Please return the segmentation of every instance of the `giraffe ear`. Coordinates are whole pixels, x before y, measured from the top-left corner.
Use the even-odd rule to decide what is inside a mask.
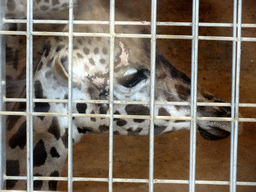
[[[68,86],[68,80],[69,76],[68,69],[68,59],[67,55],[59,55],[55,60],[52,67],[53,67],[53,71],[55,76],[60,84],[65,85],[63,86]]]

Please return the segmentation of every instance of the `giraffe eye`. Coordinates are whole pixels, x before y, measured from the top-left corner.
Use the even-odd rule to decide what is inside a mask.
[[[124,78],[122,79],[120,83],[125,87],[130,88],[131,88],[135,86],[142,81],[148,78],[149,74],[149,71],[144,69],[139,69],[141,70],[137,70],[137,73],[133,73],[132,75],[128,75]]]

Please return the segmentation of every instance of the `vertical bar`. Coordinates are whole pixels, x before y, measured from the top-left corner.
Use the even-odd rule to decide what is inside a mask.
[[[192,51],[191,72],[191,117],[192,117],[190,133],[190,165],[189,186],[189,190],[190,192],[194,192],[195,190],[195,177],[196,157],[196,136],[197,108],[197,84],[198,64],[198,40],[199,20],[199,0],[194,0],[193,3],[193,8],[192,29],[192,37],[193,35],[192,44]]]
[[[109,179],[108,184],[109,192],[112,192],[113,190],[113,87],[114,89],[113,85],[114,81],[113,82],[114,72],[114,55],[115,35],[115,23],[114,25],[115,17],[115,0],[111,0],[110,3],[110,48],[110,72],[109,79],[110,77],[109,86],[109,92],[110,90],[109,99],[109,106],[110,120],[109,118],[110,123],[109,130]]]
[[[235,94],[236,81],[235,77],[236,73],[236,51],[237,53],[236,46],[236,42],[234,39],[233,43],[232,52],[232,85],[231,104],[231,118],[235,118],[235,114],[236,92]],[[236,173],[234,173],[234,168],[233,170],[234,164],[234,160],[233,162],[234,156],[234,147],[233,149],[234,138],[235,122],[233,121],[231,121],[231,140],[230,159],[230,192],[234,191],[236,188],[235,184],[233,182],[236,176]],[[234,0],[233,11],[233,37],[237,38],[237,0]]]
[[[5,188],[4,183],[4,176],[6,173],[6,141],[5,124],[5,119],[1,114],[0,119],[0,190],[4,189]],[[5,49],[5,40],[4,35],[0,35],[0,111],[5,111],[5,104],[3,100],[3,98],[5,95],[5,68],[6,64],[5,57],[6,54]],[[3,21],[5,12],[4,7],[5,7],[4,3],[6,2],[2,1],[0,3],[0,30],[3,30],[4,28],[4,23]]]
[[[151,78],[151,87],[150,92],[151,90],[150,97],[150,130],[149,135],[150,139],[149,148],[150,146],[149,152],[150,150],[149,157],[149,192],[153,192],[154,190],[154,119],[155,115],[154,112],[155,112],[154,108],[155,96],[155,70],[156,50],[156,32],[157,12],[157,0],[152,0],[151,3],[151,52],[150,54],[151,70],[150,74]]]
[[[69,91],[68,100],[68,191],[71,192],[73,191],[73,151],[72,144],[73,144],[72,140],[73,136],[72,117],[72,107],[73,91],[72,87],[73,77],[73,0],[69,0],[69,45],[68,50],[69,48],[69,55],[68,59],[69,63],[69,68],[70,74],[69,72],[68,87]]]
[[[27,0],[27,31],[26,39],[27,37],[26,58],[26,90],[27,100],[26,104],[27,108],[26,118],[27,122],[26,121],[27,129],[27,191],[32,191],[33,189],[33,118],[31,113],[33,112],[33,91],[32,93],[33,87],[33,37],[32,33],[33,29],[33,0]]]
[[[237,5],[237,0],[234,0],[233,24],[233,37],[236,37],[236,41],[233,42],[233,46],[232,75],[232,98],[231,117],[235,120],[231,122],[231,144],[230,171],[230,192],[235,192],[236,190],[237,174],[237,154],[238,140],[239,112],[239,94],[240,72],[241,50],[241,33],[242,11],[242,0],[239,0]]]

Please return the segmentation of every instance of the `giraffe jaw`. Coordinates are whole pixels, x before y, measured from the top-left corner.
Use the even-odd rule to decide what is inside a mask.
[[[218,140],[223,139],[229,136],[230,134],[230,132],[224,130],[216,127],[212,127],[211,129],[207,129],[207,130],[202,128],[199,126],[198,125],[198,130],[201,135],[204,139],[211,140]]]

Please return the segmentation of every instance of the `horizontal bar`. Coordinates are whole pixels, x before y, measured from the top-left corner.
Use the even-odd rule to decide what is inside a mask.
[[[203,180],[195,180],[195,184],[210,185],[228,185],[231,183],[228,181],[215,181],[207,180],[209,181]],[[155,183],[164,184],[164,183],[167,184],[189,184],[189,181],[187,180],[169,180],[159,179],[155,179],[154,181]],[[237,180],[236,185],[245,186],[256,186],[256,182],[248,182],[238,181]]]
[[[113,182],[120,183],[148,183],[149,180],[147,179],[140,179],[120,178],[113,178]],[[160,179],[153,179],[154,183],[159,184],[189,184],[189,180],[178,180]],[[73,177],[73,181],[79,182],[83,181],[84,182],[90,181],[91,182],[108,182],[108,178],[100,178],[82,177]],[[211,185],[228,185],[231,183],[228,181],[222,181],[204,180],[196,180],[195,182],[196,184]],[[34,175],[33,180],[45,180],[50,181],[48,180],[55,181],[66,181],[69,179],[66,177],[46,177],[42,176],[42,177],[35,176]],[[4,179],[7,180],[25,180],[28,178],[25,176],[6,176],[5,174]],[[256,186],[256,182],[249,182],[241,181],[237,181],[236,183],[237,185],[246,186]]]
[[[180,116],[155,116],[155,119],[162,120],[160,119],[167,120],[181,120],[190,121],[194,119],[192,117]],[[110,115],[108,114],[84,114],[74,113],[73,112],[72,117],[79,117],[84,118],[88,117],[103,118],[110,118]],[[36,112],[32,112],[31,115],[34,116],[51,116],[64,117],[68,117],[68,113],[62,113]],[[150,116],[142,115],[113,115],[114,118],[129,119],[150,119]],[[233,119],[232,118],[216,117],[197,117],[198,120],[203,121],[233,121]],[[2,111],[4,112],[0,112],[0,115],[11,115],[22,116],[26,116],[27,113],[25,112],[20,112],[6,111]],[[239,118],[238,121],[241,122],[256,122],[256,118]]]
[[[194,119],[190,117],[189,117],[169,116],[156,116],[155,119],[162,120],[179,120],[190,121]],[[73,113],[72,116],[73,117],[90,118],[88,117],[103,118],[109,118],[111,117],[107,114],[83,114]],[[68,114],[66,113],[52,113],[38,112],[34,112],[30,114],[33,116],[49,116],[64,117],[68,117]],[[150,116],[136,115],[115,115],[112,117],[116,118],[125,119],[150,119]],[[214,117],[197,117],[198,120],[203,121],[233,121],[232,118]],[[24,112],[13,112],[9,111],[11,112],[0,112],[0,115],[11,115],[22,116],[26,116],[26,113]],[[256,118],[239,118],[238,121],[241,122],[256,122]]]
[[[127,34],[121,33],[117,33],[116,32],[115,37],[122,38],[151,38],[151,34]]]
[[[256,103],[239,103],[239,107],[256,107]]]
[[[227,103],[209,102],[197,102],[197,106],[212,106],[227,107],[231,107],[231,103]],[[176,102],[160,101],[156,101],[155,104],[158,105],[173,105],[186,106],[190,106],[190,103],[188,102]],[[69,101],[66,99],[33,99],[33,102],[39,102],[44,103],[48,102],[61,103],[66,103]],[[108,100],[74,100],[71,102],[76,103],[92,103],[103,104],[107,104],[109,103]],[[113,104],[138,104],[149,105],[149,101],[127,101],[117,100],[113,102],[115,103]],[[26,99],[22,98],[4,98],[4,102],[26,102]],[[256,103],[239,103],[239,107],[256,107]]]
[[[105,25],[109,25],[109,21],[102,21],[90,20],[86,21],[82,20],[75,20],[74,19],[73,24],[89,25],[98,24]],[[193,23],[189,22],[156,22],[156,25],[159,26],[184,26],[191,27]],[[149,21],[115,21],[114,24],[117,25],[151,25],[151,22]],[[67,20],[42,20],[34,19],[33,22],[35,24],[68,24],[69,21]],[[202,22],[198,24],[201,27],[233,27],[233,23],[212,23]],[[6,23],[21,23],[26,24],[28,20],[24,19],[3,19],[3,22]],[[255,24],[246,23],[241,25],[243,29],[244,28],[256,28],[256,24]]]
[[[27,192],[27,190],[15,190],[15,192]],[[9,192],[14,190],[1,190],[1,192]],[[62,191],[53,191],[56,192],[64,192]],[[43,192],[50,192],[48,191],[40,191]]]
[[[246,41],[251,42],[249,41],[254,42],[256,41],[256,37],[241,37],[241,41],[246,42],[244,41],[248,42]]]
[[[239,118],[238,121],[241,122],[256,122],[256,118]]]
[[[2,30],[1,32],[0,30],[0,35],[27,35],[27,32],[25,31],[8,31]]]
[[[233,37],[221,36],[198,36],[198,39],[201,40],[218,40],[229,41],[233,41],[237,39]]]
[[[33,99],[33,102],[39,102],[44,103],[48,102],[61,103],[68,103],[68,99]],[[109,102],[106,100],[72,100],[73,103],[89,103],[106,104]],[[7,102],[26,102],[26,99],[22,98],[21,99],[17,98],[5,98],[4,101]]]
[[[67,113],[59,113],[41,112],[31,112],[33,113],[29,113],[33,116],[52,116],[63,117],[67,117],[70,115]],[[81,117],[85,118],[87,117],[104,118],[110,118],[110,115],[108,114],[86,114],[72,113],[72,117]],[[147,119],[151,118],[149,116],[137,115],[114,115],[114,118],[128,118],[143,119]],[[20,112],[4,111],[5,112],[0,112],[0,115],[12,115],[21,116],[25,116],[28,114],[25,112]],[[186,118],[188,117],[183,117]]]
[[[38,31],[36,32],[35,31],[31,32],[32,35],[39,36],[64,36],[68,37],[69,35],[69,33],[67,32],[42,32]],[[73,34],[74,38],[76,36],[83,36],[87,37],[85,36],[96,37],[110,37],[110,34],[106,33],[82,33],[74,32]],[[27,32],[25,31],[0,31],[0,35],[27,35]]]
[[[26,116],[27,113],[26,112],[22,112],[8,111],[2,111],[1,110],[0,115],[11,115],[22,116]]]
[[[209,40],[228,41],[233,41],[237,39],[233,37],[223,36],[198,36],[199,40]],[[192,40],[193,38],[193,36],[189,35],[156,35],[156,38],[159,39],[185,39]],[[124,38],[151,38],[151,35],[149,34],[129,34],[117,33],[116,32],[115,37]],[[34,30],[31,34],[35,36],[67,36],[68,38],[68,33],[66,32],[34,32]],[[74,32],[73,34],[74,38],[75,36],[80,37],[78,36],[89,37],[110,37],[110,34],[108,33],[82,33]],[[0,35],[26,35],[26,32],[24,31],[0,31]],[[256,41],[256,37],[243,37],[242,36],[241,41],[247,41],[245,42],[252,41],[252,42]]]
[[[256,182],[245,182],[239,181],[235,183],[238,185],[243,186],[256,186]]]
[[[156,35],[156,38],[159,39],[185,39],[192,40],[193,38],[193,36],[191,35]]]

